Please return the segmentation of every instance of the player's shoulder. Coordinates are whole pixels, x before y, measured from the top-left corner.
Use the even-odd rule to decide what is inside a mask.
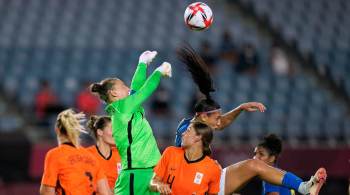
[[[211,170],[215,171],[216,172],[221,172],[222,168],[218,161],[208,156],[206,158],[206,162],[207,166],[209,166]]]
[[[119,160],[120,162],[120,154],[117,148],[115,147],[113,147],[111,148],[112,152],[113,158]]]
[[[186,125],[190,123],[193,118],[193,117],[189,118],[183,118],[179,123],[178,128],[183,127],[181,126]]]
[[[62,148],[58,147],[55,147],[51,149],[47,152],[47,154],[45,155],[50,156],[54,156],[58,154],[62,151]]]
[[[66,156],[68,152],[65,147],[57,146],[49,150],[46,154],[46,160],[50,161],[53,160],[57,160],[64,156]]]
[[[67,144],[63,143],[65,144],[60,144],[60,145],[53,148],[48,151],[48,154],[53,155],[59,155],[61,156],[72,151],[73,147],[74,148],[76,147],[69,145],[71,144]]]
[[[78,149],[80,154],[83,155],[93,156],[95,157],[97,153],[98,155],[98,151],[95,145],[91,146],[86,148],[87,147],[79,147]]]
[[[182,123],[188,123],[194,118],[192,117],[186,117],[188,118],[184,118],[179,122]]]
[[[95,152],[96,148],[96,147],[97,146],[93,145],[85,148],[84,149],[90,152]]]
[[[111,147],[112,152],[114,152],[119,153],[118,149],[115,147]]]
[[[168,154],[166,155],[173,154],[183,154],[184,152],[183,148],[174,146],[170,146],[168,147],[164,150],[163,154]]]

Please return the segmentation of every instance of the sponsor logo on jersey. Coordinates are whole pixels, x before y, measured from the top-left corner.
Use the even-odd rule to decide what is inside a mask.
[[[197,184],[201,184],[201,182],[203,178],[204,174],[199,172],[196,172],[195,178],[194,179],[194,183]]]
[[[121,163],[117,163],[117,171],[119,175],[121,171],[122,170],[122,166]]]

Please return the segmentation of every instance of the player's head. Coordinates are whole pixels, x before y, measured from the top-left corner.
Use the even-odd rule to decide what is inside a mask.
[[[200,121],[206,124],[212,128],[215,129],[221,124],[221,109],[220,105],[213,100],[211,99],[203,99],[199,101],[198,101],[195,106],[195,117],[197,121]]]
[[[274,165],[276,162],[282,150],[282,142],[280,138],[279,138],[274,134],[269,134],[262,140],[254,150],[254,158],[261,160],[265,162],[270,165]]]
[[[182,140],[182,147],[186,149],[187,148],[200,146],[203,150],[203,154],[209,156],[211,155],[211,152],[210,145],[213,138],[213,132],[211,128],[207,125],[203,123],[197,122],[191,122],[190,127],[189,125],[188,130],[183,133]]]
[[[83,119],[85,115],[81,113],[77,113],[75,112],[71,109],[67,109],[58,114],[58,115],[57,119],[55,127],[56,126],[55,130],[58,137],[58,139],[60,143],[64,142],[68,142],[72,143],[75,147],[79,146],[79,144],[78,139],[81,131],[84,131],[84,127],[80,124],[80,120],[82,120]]]
[[[97,140],[95,141],[100,142],[102,141],[110,145],[115,145],[114,139],[112,137],[112,131],[111,118],[108,116],[100,116],[92,115],[94,116],[90,116],[90,118],[87,123],[87,127],[90,129],[92,136]]]
[[[186,65],[187,69],[191,74],[193,80],[198,87],[202,94],[204,94],[205,98],[197,102],[195,106],[196,118],[199,118],[201,122],[203,122],[213,128],[217,128],[221,121],[219,115],[221,115],[220,105],[212,99],[210,93],[215,91],[212,79],[206,64],[202,58],[195,51],[189,44],[185,44],[184,46],[178,49],[177,54],[180,60]]]
[[[90,91],[93,93],[98,94],[101,100],[102,100],[107,103],[110,103],[128,96],[130,90],[124,83],[124,82],[117,78],[107,78],[98,83],[93,83],[90,87]]]

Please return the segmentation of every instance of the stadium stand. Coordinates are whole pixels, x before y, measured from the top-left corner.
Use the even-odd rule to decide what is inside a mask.
[[[326,68],[330,70],[330,79],[334,80],[339,85],[343,85],[349,97],[350,95],[350,81],[348,77],[350,73],[349,63],[350,59],[350,38],[348,26],[350,25],[350,20],[347,16],[350,10],[350,2],[339,0],[332,1],[322,0],[316,3],[305,0],[295,1],[281,0],[283,1],[273,0],[262,1],[256,0],[242,0],[243,3],[252,5],[258,16],[263,17],[267,17],[273,27],[278,30],[287,41],[296,41],[298,49],[303,53],[312,53],[316,60],[317,68],[321,73]]]
[[[56,93],[61,104],[65,107],[74,106],[77,93],[81,90],[81,83],[98,81],[106,77],[117,76],[129,83],[139,56],[143,50],[152,49],[159,51],[157,59],[150,65],[152,70],[164,60],[173,63],[173,78],[162,81],[162,86],[170,93],[173,115],[171,119],[164,119],[149,112],[149,120],[161,146],[172,144],[178,122],[184,117],[189,117],[189,104],[196,89],[188,73],[176,58],[175,50],[184,41],[189,41],[198,51],[203,41],[208,40],[217,56],[219,49],[223,32],[230,31],[237,50],[247,43],[253,45],[257,50],[259,65],[256,74],[235,73],[232,63],[220,59],[215,62],[216,68],[214,75],[216,90],[214,96],[226,111],[246,101],[262,101],[268,109],[265,113],[243,113],[235,123],[226,130],[217,134],[216,143],[223,144],[226,151],[218,147],[220,162],[231,163],[240,158],[250,158],[246,154],[236,153],[228,145],[243,143],[253,143],[267,133],[275,133],[293,146],[310,145],[321,147],[340,146],[345,148],[339,154],[346,154],[350,141],[350,127],[349,104],[339,99],[334,93],[319,82],[314,75],[304,71],[303,67],[308,65],[295,60],[290,65],[293,71],[285,76],[274,72],[270,62],[271,50],[274,43],[273,37],[266,32],[262,32],[253,20],[245,17],[237,7],[231,7],[227,1],[211,1],[210,5],[214,14],[214,22],[211,28],[203,32],[193,32],[185,27],[182,14],[189,1],[140,0],[59,0],[0,0],[0,90],[3,95],[0,98],[0,134],[5,148],[12,147],[14,153],[16,141],[20,142],[24,153],[8,162],[2,161],[0,176],[0,194],[23,194],[29,191],[36,195],[37,184],[23,182],[5,186],[2,180],[6,178],[22,181],[29,177],[37,182],[42,173],[42,160],[45,153],[53,144],[41,143],[50,140],[54,142],[52,126],[54,119],[50,118],[50,126],[43,129],[36,124],[34,113],[35,97],[40,88],[41,81],[47,80]],[[267,17],[274,28],[278,30],[286,41],[296,41],[298,50],[305,54],[311,52],[315,57],[318,71],[330,70],[330,78],[339,84],[343,82],[348,95],[350,97],[350,36],[349,32],[350,20],[347,16],[350,10],[350,1],[342,0],[320,0],[316,3],[308,0],[291,1],[287,0],[238,0],[239,3],[252,5],[258,17]],[[13,176],[8,168],[13,168],[12,163],[24,168],[27,173],[16,172]],[[294,157],[292,148],[286,162],[295,159],[290,164],[303,164]],[[345,173],[335,165],[331,168],[342,180]],[[11,156],[8,151],[3,149],[2,156]],[[330,148],[327,154],[336,154]],[[301,166],[304,176],[307,168]],[[306,152],[302,154],[307,158],[310,153]],[[149,111],[149,101],[145,110]],[[325,153],[321,148],[318,154]],[[13,138],[14,142],[5,142]]]
[[[145,48],[153,48],[161,51],[157,64],[162,60],[169,60],[176,65],[174,78],[166,82],[166,86],[171,92],[174,99],[171,103],[178,119],[187,114],[187,107],[191,97],[183,94],[192,94],[194,88],[188,75],[186,75],[176,60],[173,52],[182,40],[189,40],[198,48],[201,41],[209,38],[216,49],[222,33],[226,30],[223,24],[229,24],[229,30],[234,34],[237,45],[251,43],[258,48],[261,64],[257,75],[253,76],[230,72],[231,65],[223,61],[219,61],[215,81],[218,88],[217,98],[226,110],[242,102],[249,101],[262,101],[268,106],[268,112],[263,115],[258,113],[243,114],[231,130],[227,130],[221,137],[226,138],[246,138],[250,140],[261,136],[268,132],[275,132],[288,140],[313,139],[329,141],[349,141],[349,125],[343,120],[347,110],[343,103],[336,100],[331,93],[318,84],[313,77],[299,70],[293,75],[289,77],[278,76],[271,71],[268,56],[272,41],[267,37],[258,33],[257,27],[246,22],[238,13],[228,19],[225,14],[215,10],[220,9],[221,4],[214,5],[215,19],[214,29],[203,33],[192,33],[184,28],[181,13],[185,3],[155,0],[137,3],[141,12],[133,12],[135,0],[117,2],[109,0],[98,3],[92,0],[86,1],[63,1],[59,3],[54,0],[33,0],[29,1],[16,0],[12,1],[0,1],[6,9],[1,12],[0,49],[1,78],[4,78],[3,88],[7,94],[12,94],[18,98],[21,106],[31,108],[41,79],[49,80],[65,107],[74,105],[74,97],[79,89],[79,83],[86,80],[95,81],[108,76],[118,76],[122,79],[129,80],[140,51]],[[259,14],[265,14],[264,10],[271,7],[279,11],[269,13],[282,14],[271,18],[280,18],[275,24],[285,32],[285,36],[289,36],[288,32],[302,26],[309,33],[301,36],[300,43],[308,45],[311,25],[301,25],[301,18],[284,16],[283,10],[290,4],[270,0],[267,4],[254,1]],[[166,136],[176,128],[176,120],[171,121],[171,130],[161,119],[151,118],[160,136]],[[292,3],[293,10],[303,12],[300,3]],[[289,24],[293,21],[283,23],[286,17],[297,21],[284,28],[283,24]],[[340,67],[334,65],[334,70],[346,74]],[[299,49],[312,49],[301,45]],[[172,18],[168,14],[176,14]],[[288,38],[296,38],[296,34]],[[169,11],[176,8],[177,12]],[[333,50],[333,54],[339,54]]]

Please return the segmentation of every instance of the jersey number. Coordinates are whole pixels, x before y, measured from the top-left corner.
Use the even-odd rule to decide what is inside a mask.
[[[175,178],[176,177],[169,174],[167,180],[167,184],[171,185],[170,186],[170,190],[172,187],[172,185],[174,181]]]
[[[93,177],[91,173],[91,172],[86,171],[85,174],[85,176],[87,176],[90,182],[90,186],[93,190]],[[93,191],[92,195],[95,195],[96,193],[97,192]]]

